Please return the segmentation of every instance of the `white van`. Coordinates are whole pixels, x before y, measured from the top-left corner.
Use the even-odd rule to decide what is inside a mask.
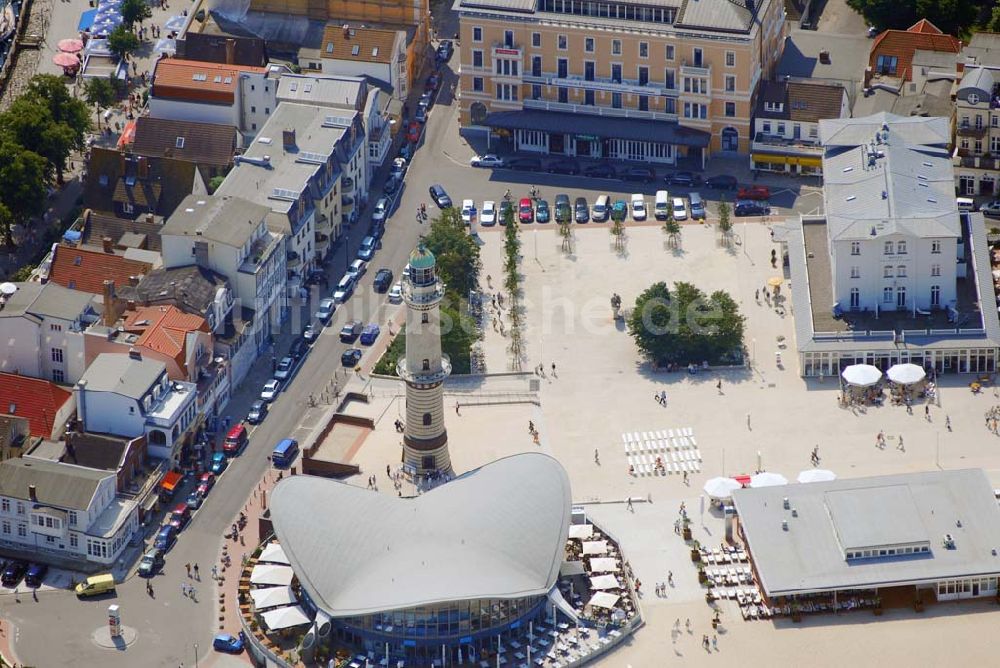
[[[671,204],[668,191],[664,190],[656,191],[654,210],[654,215],[657,220],[666,220],[668,217]]]
[[[641,193],[631,194],[632,217],[634,221],[644,221],[646,218],[646,211],[644,197]]]
[[[602,222],[608,219],[610,212],[610,199],[608,195],[600,195],[597,199],[592,209],[592,217],[595,222]]]
[[[956,198],[956,203],[957,207],[960,212],[972,212],[976,211],[976,207],[974,202],[971,198],[961,197]]]

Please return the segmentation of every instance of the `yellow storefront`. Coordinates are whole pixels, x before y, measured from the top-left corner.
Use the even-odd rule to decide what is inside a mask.
[[[808,175],[821,174],[821,156],[803,156],[760,153],[752,153],[751,157],[753,169],[772,172]]]

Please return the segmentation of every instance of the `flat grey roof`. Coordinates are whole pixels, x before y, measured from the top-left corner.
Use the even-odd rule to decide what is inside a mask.
[[[279,79],[277,97],[280,102],[293,102],[360,110],[364,105],[368,86],[364,77],[340,75],[305,74],[285,74]]]
[[[571,500],[569,480],[563,467],[554,458],[538,453],[526,453],[504,458],[469,472],[418,497],[402,499],[331,480],[304,475],[291,476],[278,483],[272,494],[271,517],[276,535],[295,572],[313,602],[333,617],[353,616],[457,600],[496,598],[506,599],[545,595],[555,584],[563,558],[570,517]]]
[[[95,294],[70,289],[56,283],[19,282],[15,284],[18,288],[16,292],[6,299],[4,306],[0,311],[0,317],[19,317],[27,314],[57,318],[71,321],[80,317],[88,308],[94,306]]]
[[[87,509],[101,481],[116,474],[107,471],[33,458],[13,458],[0,462],[0,495],[30,502],[29,485],[34,485],[37,500],[40,504],[80,510]]]
[[[195,236],[238,248],[243,247],[255,234],[261,222],[265,220],[270,211],[268,208],[242,198],[217,195],[188,195],[162,227],[161,235]]]
[[[141,398],[160,377],[165,370],[165,364],[161,361],[149,359],[134,360],[128,354],[110,353],[102,353],[95,358],[81,378],[81,382],[86,381],[86,390],[96,392],[112,392],[136,399]]]
[[[868,64],[871,42],[864,34],[852,35],[830,33],[794,28],[785,39],[784,47],[776,69],[777,79],[787,76],[804,79],[834,80],[843,83],[848,90],[849,97],[854,100],[856,90],[860,85],[865,68]],[[829,63],[820,62],[820,53],[826,51],[829,55]]]
[[[980,468],[951,471],[935,471],[737,490],[732,495],[743,532],[762,585],[768,597],[813,592],[895,586],[963,577],[1000,574],[1000,527],[1000,509],[985,473]],[[926,554],[847,560],[839,529],[843,528],[847,541],[883,545],[930,540],[930,551]],[[946,533],[954,537],[954,550],[943,544]],[[783,508],[784,497],[798,516]],[[782,528],[782,520],[788,521],[788,530]]]

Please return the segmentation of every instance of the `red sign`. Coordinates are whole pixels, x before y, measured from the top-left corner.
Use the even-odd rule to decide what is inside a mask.
[[[494,51],[498,55],[505,55],[520,56],[520,50],[499,48]]]

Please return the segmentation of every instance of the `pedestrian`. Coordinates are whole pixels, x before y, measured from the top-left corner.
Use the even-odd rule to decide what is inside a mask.
[[[675,520],[674,524],[674,528],[675,534],[679,534],[680,532],[679,528],[680,526],[680,520]]]
[[[900,435],[899,438],[898,442],[897,449],[898,450],[905,452],[905,449],[902,435]]]
[[[746,415],[746,422],[748,430],[752,430],[751,425],[750,413],[748,412]]]
[[[680,620],[678,617],[675,621],[674,627],[673,627],[675,630],[680,628]]]
[[[217,565],[213,565],[212,568],[212,579],[217,581],[218,577],[218,569]]]
[[[535,428],[534,424],[532,420],[529,420],[528,430],[529,434],[534,434],[535,430]]]
[[[554,362],[551,364],[551,368],[552,374],[554,377],[556,374],[556,364]]]
[[[929,406],[929,404],[925,404],[925,417],[927,421],[930,421]]]
[[[719,394],[722,394],[722,381],[723,380],[719,379],[716,384],[717,390]]]
[[[712,643],[712,647],[714,651],[718,651],[717,639],[717,635],[713,634],[712,637],[711,641]]]
[[[188,593],[187,592],[187,584],[182,582],[181,584],[181,588],[182,594],[183,596],[187,597]]]
[[[707,652],[709,648],[709,639],[707,635],[703,635],[702,644],[703,647]]]
[[[665,391],[666,390],[661,390],[660,395],[660,399],[661,405],[666,406],[667,404],[667,395]]]
[[[187,575],[190,579],[191,575],[191,564],[186,562],[185,567],[187,571]]]
[[[760,300],[760,291],[758,288],[755,292],[755,301],[759,302]]]
[[[147,593],[151,598],[154,597],[154,592],[153,587],[151,581],[147,580],[146,587]]]
[[[687,486],[689,482],[688,477],[688,472],[685,470],[683,473],[683,483]]]
[[[951,427],[950,416],[946,416],[946,420],[945,424],[948,431],[952,431]]]
[[[193,567],[194,575],[195,579],[199,581],[200,581],[200,576],[199,567],[197,563],[195,563]]]
[[[674,587],[672,571],[668,571],[668,577],[667,581],[669,585],[669,586]]]
[[[192,584],[189,588],[190,597],[193,601],[197,602],[197,595],[195,587]]]
[[[457,401],[456,400],[455,407],[456,415],[460,415],[460,403]]]
[[[634,512],[631,496],[627,497],[627,508],[630,512]]]
[[[691,632],[691,625],[690,618],[687,618],[686,621],[686,625],[685,623],[686,628],[689,633]]]
[[[599,450],[595,447],[594,454],[594,458],[595,464],[600,465],[599,454]]]
[[[386,466],[386,471],[387,477],[391,477],[390,469],[390,465],[388,463]],[[398,424],[398,419],[397,422]]]

